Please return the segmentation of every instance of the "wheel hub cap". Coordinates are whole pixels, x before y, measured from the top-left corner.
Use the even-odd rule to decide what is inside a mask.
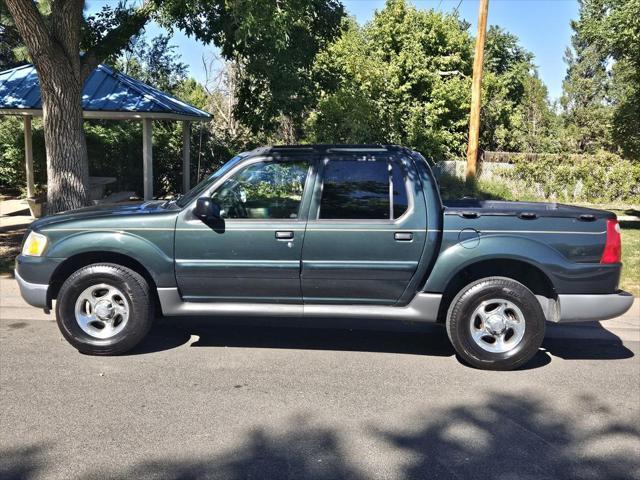
[[[525,319],[523,313],[517,305],[506,299],[495,298],[481,302],[471,316],[469,325],[471,336],[476,345],[486,351],[493,353],[505,353],[515,348],[522,341],[525,331]]]
[[[128,321],[130,313],[130,306],[126,296],[117,287],[104,283],[99,283],[91,286],[81,292],[76,301],[75,308],[75,319],[81,330],[90,336],[99,339],[109,339],[121,332],[125,327]]]
[[[495,335],[502,334],[506,328],[506,319],[501,315],[490,315],[486,321],[486,326],[488,331]]]
[[[95,313],[98,318],[102,320],[108,320],[112,318],[115,312],[115,308],[111,302],[106,300],[100,300],[95,307]]]

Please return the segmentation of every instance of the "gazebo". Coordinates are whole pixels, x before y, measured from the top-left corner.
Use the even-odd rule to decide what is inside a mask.
[[[143,131],[143,188],[145,200],[153,198],[153,157],[152,130],[153,120],[173,120],[182,122],[183,144],[183,188],[186,193],[190,187],[190,130],[192,121],[206,121],[211,118],[210,114],[122,73],[117,72],[104,65],[99,65],[91,74],[85,82],[82,99],[83,114],[85,119],[138,120],[142,121]],[[34,193],[33,156],[31,122],[33,116],[43,116],[38,74],[34,66],[29,64],[5,71],[0,72],[0,115],[18,115],[24,118],[25,156],[28,196],[32,197]]]

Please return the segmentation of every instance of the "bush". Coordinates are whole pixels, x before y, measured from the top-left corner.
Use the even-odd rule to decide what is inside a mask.
[[[469,197],[481,200],[509,200],[514,199],[513,194],[506,185],[502,182],[486,180],[481,179],[476,181],[467,181],[463,178],[446,173],[438,174],[438,180],[441,196],[444,201],[461,199],[465,197]]]
[[[601,152],[594,155],[539,155],[511,154],[507,156],[514,164],[490,162],[480,163],[479,178],[471,183],[464,181],[465,161],[439,162],[434,170],[438,178],[443,199],[456,199],[466,196],[482,199],[496,199],[530,201],[547,201],[601,203],[621,202],[635,204],[640,203],[640,165],[610,153]]]
[[[0,117],[0,192],[13,194],[24,193],[26,189],[26,171],[25,164],[23,122],[21,118],[13,117]],[[46,172],[46,162],[44,148],[44,138],[41,119],[34,118],[32,122],[32,132],[34,171],[35,183],[39,185],[45,184]]]
[[[552,200],[565,201],[605,202],[620,201],[636,203],[640,200],[640,164],[631,162],[611,153],[601,152],[594,155],[571,156],[555,155],[542,155],[534,162],[526,161],[522,158],[517,158],[514,168],[503,172],[503,177],[517,182],[519,192],[525,191],[534,196]]]
[[[89,175],[115,177],[117,182],[108,185],[108,191],[134,191],[141,195],[143,189],[142,130],[141,123],[137,121],[88,120],[84,122],[89,162]],[[156,196],[173,195],[182,191],[182,128],[180,122],[164,121],[155,121],[153,126],[154,192]],[[21,118],[3,116],[0,120],[0,193],[24,194],[26,189],[23,124]],[[191,185],[195,185],[196,180],[216,169],[242,149],[228,148],[226,144],[214,138],[205,125],[200,145],[200,130],[203,124],[193,123],[191,138]],[[32,125],[35,183],[39,186],[46,185],[46,160],[42,120],[34,117]],[[196,171],[200,159],[201,173]]]

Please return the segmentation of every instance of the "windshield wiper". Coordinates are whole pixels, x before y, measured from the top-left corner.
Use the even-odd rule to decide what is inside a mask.
[[[167,208],[171,203],[175,203],[181,198],[185,195],[182,194],[178,194],[175,198],[167,200],[161,205],[161,208]]]

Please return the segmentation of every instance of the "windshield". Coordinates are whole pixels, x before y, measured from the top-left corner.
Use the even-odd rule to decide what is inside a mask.
[[[219,169],[213,173],[208,177],[204,179],[188,192],[177,200],[176,204],[181,208],[186,206],[193,200],[199,196],[215,181],[236,165],[245,157],[249,154],[247,153],[241,153],[228,161]]]

